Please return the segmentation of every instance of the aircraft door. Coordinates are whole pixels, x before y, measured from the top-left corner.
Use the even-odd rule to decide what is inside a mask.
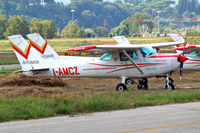
[[[124,68],[123,75],[125,74],[127,77],[134,77],[132,76],[138,73],[138,71],[133,64],[128,58],[127,56],[126,56],[122,53],[120,53],[120,60],[121,62],[124,66],[123,70]],[[138,55],[136,51],[128,51],[127,54],[133,59],[136,64],[137,64],[139,59]]]

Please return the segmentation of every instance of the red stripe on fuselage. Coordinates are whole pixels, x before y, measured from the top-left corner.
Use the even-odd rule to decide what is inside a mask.
[[[199,62],[200,60],[188,59],[188,61],[194,61]]]
[[[158,55],[154,55],[147,58],[161,58],[174,57],[179,57],[181,55],[177,54],[156,54]]]
[[[88,64],[101,66],[114,67],[120,67],[131,66],[135,66],[133,64],[129,64],[119,65],[112,65],[98,64],[94,63],[90,63]],[[139,64],[136,65],[155,65],[166,64],[164,63],[141,63]]]

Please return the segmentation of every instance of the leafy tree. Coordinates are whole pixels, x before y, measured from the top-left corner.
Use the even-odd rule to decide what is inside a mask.
[[[45,38],[48,39],[52,39],[53,38],[55,33],[55,29],[53,21],[49,20],[44,20],[40,22],[41,26],[41,30],[40,34]]]
[[[8,37],[7,36],[20,33],[24,36],[29,33],[29,25],[28,20],[23,20],[22,17],[18,16],[14,16],[12,17],[8,20],[8,24],[5,34],[4,32],[4,36]]]
[[[78,29],[76,37],[81,38],[87,37],[86,36],[86,35],[85,31],[83,27],[82,27]]]
[[[36,18],[32,19],[30,22],[31,26],[30,29],[30,33],[35,33],[36,32],[40,33],[41,31],[41,25],[40,21]]]
[[[70,23],[64,27],[63,31],[62,32],[64,36],[64,37],[71,38],[77,38],[77,37],[81,38],[86,36],[85,31],[84,33],[84,28],[82,27],[81,29],[76,22],[71,22],[73,23]]]
[[[154,26],[152,22],[150,22],[140,21],[142,20],[148,19],[147,20],[151,18],[149,15],[142,13],[137,13],[135,14],[131,17],[127,19],[122,21],[119,26],[114,28],[111,30],[111,34],[115,36],[117,35],[121,35],[130,36],[135,33],[141,33],[152,32]],[[138,19],[139,21],[137,21]]]
[[[130,26],[130,32],[133,33],[139,33],[152,32],[154,26],[152,22],[135,21],[131,21]],[[131,17],[131,19],[136,20],[147,20],[152,18],[147,14],[141,13],[137,13]]]
[[[0,39],[4,39],[5,38],[4,33],[6,30],[6,25],[8,20],[7,19],[6,15],[5,14],[1,14],[0,12]]]
[[[114,36],[123,35],[128,36],[130,32],[129,28],[130,22],[126,19],[127,20],[123,20],[118,27],[113,28],[111,31],[112,36]]]
[[[31,23],[30,32],[33,33],[37,32],[41,34],[44,38],[49,39],[53,38],[55,33],[55,27],[53,21],[49,20],[47,20],[39,21],[39,20],[35,18],[31,20],[30,23]]]

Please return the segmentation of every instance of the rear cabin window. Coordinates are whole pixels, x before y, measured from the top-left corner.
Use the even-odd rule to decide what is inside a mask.
[[[137,53],[134,51],[130,52],[127,52],[127,53],[133,60],[137,60],[138,58]],[[122,53],[119,54],[120,58],[120,61],[125,61],[129,60],[127,56],[126,56]]]
[[[140,48],[140,49],[143,56],[144,57],[149,57],[149,56],[157,54],[156,50],[151,47],[145,46],[143,47]]]
[[[100,59],[100,60],[107,61],[111,60],[112,56],[112,53],[105,53]]]

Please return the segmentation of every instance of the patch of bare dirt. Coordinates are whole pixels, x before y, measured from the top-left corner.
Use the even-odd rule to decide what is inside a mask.
[[[60,87],[64,87],[66,85],[61,78],[42,77],[31,77],[24,75],[20,73],[13,73],[11,74],[5,75],[0,77],[0,86],[33,86],[31,85],[37,86],[54,87],[58,86]]]
[[[0,90],[0,96],[3,97],[24,97],[28,96],[35,97],[50,98],[62,96],[63,92],[62,90],[57,88],[52,88],[51,86],[51,88],[35,86],[32,86],[28,87],[5,87],[1,89]]]
[[[119,93],[115,91],[116,86],[121,82],[121,78],[82,78],[78,77],[72,78],[66,78],[58,79],[60,78],[38,77],[29,77],[18,73],[9,74],[0,76],[0,97],[24,97],[29,96],[46,98],[61,97],[81,97],[99,94]],[[200,83],[199,85],[200,77],[200,71],[192,71],[184,70],[183,74],[183,78],[181,81],[179,75],[179,70],[171,75],[174,80],[174,84],[176,88],[174,92],[187,92],[196,91],[194,92],[200,91]],[[165,91],[165,82],[164,78],[148,78],[149,82],[149,91],[143,90],[138,90],[136,84],[131,85],[127,85],[128,89],[128,92],[135,94],[153,93],[157,93]],[[136,83],[139,79],[135,79]]]

